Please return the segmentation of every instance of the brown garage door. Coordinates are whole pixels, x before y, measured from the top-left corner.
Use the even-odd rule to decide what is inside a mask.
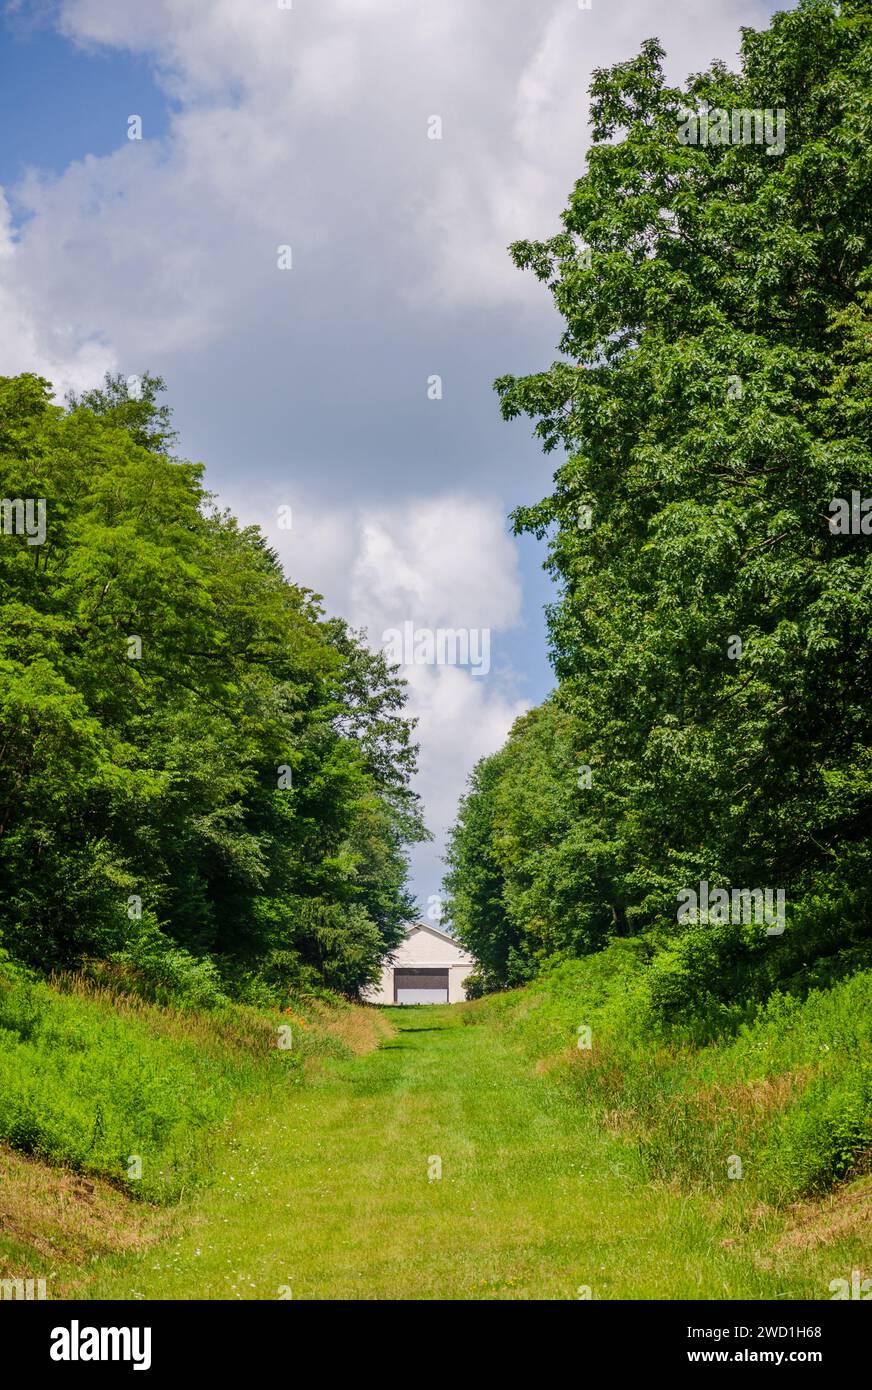
[[[447,969],[427,968],[394,968],[394,1002],[400,1004],[432,1004],[448,1002],[448,991],[449,973]]]

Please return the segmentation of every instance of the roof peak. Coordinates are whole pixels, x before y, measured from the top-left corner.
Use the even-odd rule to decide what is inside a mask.
[[[460,949],[462,948],[454,935],[428,922],[419,920],[409,924],[407,931],[407,935],[411,935],[415,930],[424,930],[429,932],[453,943]]]

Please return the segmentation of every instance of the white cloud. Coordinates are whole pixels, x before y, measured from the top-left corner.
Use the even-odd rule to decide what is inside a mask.
[[[147,54],[173,104],[163,136],[127,140],[127,111],[117,111],[117,148],[99,159],[86,152],[58,176],[33,172],[9,193],[19,227],[15,235],[0,191],[0,373],[36,369],[64,390],[96,384],[106,369],[161,372],[182,415],[177,382],[199,390],[200,417],[212,430],[207,462],[222,469],[221,500],[266,526],[294,579],[323,593],[329,607],[378,635],[408,618],[420,625],[493,629],[493,672],[486,679],[456,668],[412,668],[410,690],[422,744],[421,785],[435,829],[446,824],[473,760],[498,745],[522,706],[499,654],[499,637],[519,624],[520,590],[515,547],[505,534],[502,459],[477,455],[470,443],[471,405],[452,416],[459,389],[422,421],[402,392],[419,392],[431,364],[466,380],[510,323],[514,361],[539,348],[552,309],[540,284],[514,270],[504,250],[512,239],[550,234],[585,158],[588,81],[593,67],[627,58],[653,29],[663,39],[675,77],[735,54],[740,24],[760,23],[775,6],[766,0],[725,0],[699,23],[699,0],[629,0],[580,12],[573,0],[438,0],[295,0],[291,11],[270,0],[147,0],[61,0],[58,26],[74,43]],[[321,398],[283,410],[289,382]],[[294,505],[294,531],[276,530],[278,504]],[[294,270],[276,270],[277,246],[293,246]],[[427,140],[427,120],[436,113],[443,119],[443,140]],[[432,475],[441,450],[448,481]],[[316,454],[337,433],[340,443]]]
[[[409,708],[418,721],[416,736],[420,744],[420,770],[417,784],[425,805],[428,825],[434,835],[434,847],[415,854],[419,891],[424,897],[439,890],[442,870],[439,860],[444,848],[445,837],[456,816],[458,797],[464,792],[468,775],[478,760],[500,748],[514,721],[529,708],[529,701],[514,699],[495,682],[479,679],[456,667],[409,667]]]
[[[368,628],[373,646],[378,646],[382,629],[410,620],[421,626],[449,626],[507,631],[520,625],[522,595],[515,543],[507,533],[504,504],[497,498],[447,492],[377,504],[344,504],[284,483],[251,488],[223,489],[219,500],[244,522],[262,527],[292,580],[323,594],[332,611],[340,610],[354,626]],[[280,524],[280,508],[292,508],[292,524],[288,529]]]
[[[392,626],[409,619],[420,625],[507,629],[520,621],[521,592],[514,547],[505,530],[504,508],[498,501],[460,495],[443,496],[402,502],[391,508],[368,509],[362,516],[360,550],[353,573],[352,610],[356,620]]]
[[[439,891],[442,870],[437,862],[472,765],[501,746],[513,722],[530,704],[513,696],[513,674],[500,651],[500,637],[521,622],[521,591],[515,546],[505,532],[504,509],[498,502],[461,495],[443,495],[365,511],[360,520],[359,547],[351,575],[351,613],[356,624],[369,628],[370,644],[379,648],[384,631],[411,622],[415,628],[486,629],[490,646],[490,670],[478,676],[469,666],[407,665],[401,671],[408,683],[408,712],[419,721],[415,734],[421,748],[417,784],[436,845],[415,857],[422,896]]]
[[[343,612],[355,626],[368,630],[370,647],[380,649],[384,629],[410,621],[419,627],[486,628],[490,631],[491,671],[482,676],[460,666],[410,665],[401,671],[408,684],[408,710],[418,721],[416,736],[421,748],[418,788],[436,844],[415,854],[421,894],[437,893],[442,872],[437,860],[473,763],[500,747],[513,722],[530,704],[514,695],[514,673],[500,652],[500,636],[521,624],[521,589],[515,545],[505,532],[504,509],[498,501],[465,495],[442,495],[359,509],[335,507],[326,511],[312,498],[301,497],[293,508],[292,530],[278,529],[278,508],[290,502],[280,488],[256,495],[224,496],[244,522],[261,524],[293,580],[325,594],[330,610]]]
[[[357,254],[360,276],[373,273],[361,262],[372,253],[360,231],[378,229],[381,291],[395,301],[450,306],[542,304],[541,289],[513,269],[504,251],[509,240],[550,232],[581,165],[585,142],[586,86],[593,66],[628,56],[651,27],[650,0],[580,11],[568,0],[531,6],[524,0],[507,0],[499,10],[485,0],[440,0],[439,5],[409,5],[407,0],[299,0],[293,11],[239,0],[150,0],[149,4],[118,5],[117,0],[63,0],[58,23],[75,42],[149,54],[178,106],[162,143],[126,141],[126,114],[119,114],[117,153],[75,163],[57,179],[30,179],[17,193],[28,220],[22,230],[15,268],[27,291],[16,310],[41,326],[58,316],[61,341],[73,359],[95,340],[119,357],[189,349],[219,336],[240,305],[276,297],[275,245],[294,243],[302,271],[325,253],[340,263]],[[756,0],[729,0],[698,25],[698,0],[674,0],[655,17],[676,73],[735,50],[739,24],[761,16]],[[426,139],[426,119],[435,112],[444,118],[444,139]]]
[[[109,344],[97,337],[77,333],[72,325],[61,317],[46,321],[31,305],[27,285],[18,278],[17,249],[11,227],[11,218],[4,190],[0,186],[0,375],[14,375],[25,369],[47,378],[62,397],[70,390],[77,392],[100,380],[105,372],[116,367],[116,358]]]

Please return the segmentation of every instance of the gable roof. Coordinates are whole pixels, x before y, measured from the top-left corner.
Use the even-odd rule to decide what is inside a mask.
[[[452,958],[447,964],[454,965],[467,965],[474,967],[474,958],[453,935],[427,922],[415,921],[406,924],[404,938],[397,946],[386,952],[383,959],[386,968],[403,967],[407,963],[414,964],[414,948],[411,959],[404,953],[404,946],[422,935],[426,938],[432,938],[434,947],[437,941],[450,946]],[[443,966],[447,963],[441,948],[433,956],[431,963]],[[423,961],[429,954],[426,941],[416,949],[424,952]]]
[[[416,931],[425,931],[452,944],[460,950],[464,949],[458,941],[456,937],[449,933],[435,927],[429,923],[419,921],[409,924],[405,935],[410,938]]]

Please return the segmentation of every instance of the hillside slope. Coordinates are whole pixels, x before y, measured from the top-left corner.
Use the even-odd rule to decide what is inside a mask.
[[[868,1222],[872,1187],[859,1170],[833,1194],[799,1202],[764,1198],[756,1157],[815,1086],[798,1037],[812,1046],[822,1004],[811,999],[786,1027],[769,1020],[769,1054],[762,1052],[763,1031],[719,1049],[655,1052],[651,1070],[596,1058],[597,1037],[617,999],[599,957],[599,985],[565,969],[531,988],[456,1007],[385,1010],[396,1031],[376,1050],[302,1069],[291,1091],[267,1085],[239,1093],[229,1121],[213,1134],[207,1182],[182,1204],[150,1208],[120,1197],[141,1224],[135,1233],[102,1246],[59,1250],[48,1295],[107,1298],[496,1299],[790,1298],[829,1299],[831,1282],[872,1266]],[[715,1075],[735,1077],[743,1054],[740,1088],[754,1096],[768,1076],[768,1107],[721,1107],[736,1116],[738,1139],[727,1152],[745,1154],[743,1180],[720,1179],[720,1139],[670,1170],[654,1116],[682,1154],[692,1120],[675,1110],[677,1067],[687,1114],[704,1105]],[[599,1010],[590,1050],[577,1048],[579,1011]],[[349,1013],[355,1031],[374,1031],[383,1016],[372,1009]],[[17,1273],[25,1247],[16,1246]],[[629,1000],[626,980],[616,992]]]

